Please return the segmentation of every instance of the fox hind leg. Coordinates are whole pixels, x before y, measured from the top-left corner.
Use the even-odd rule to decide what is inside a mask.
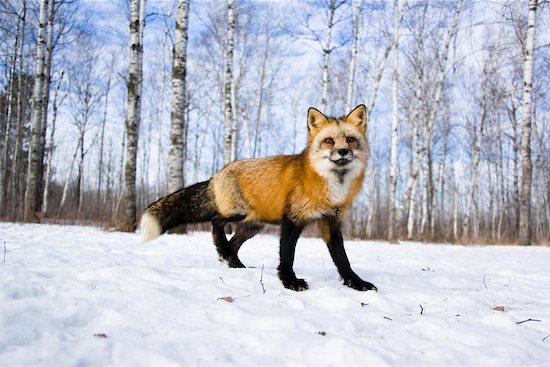
[[[220,261],[226,261],[231,268],[243,268],[245,267],[239,259],[237,255],[237,252],[243,242],[258,232],[254,233],[248,237],[243,233],[238,237],[239,229],[244,228],[242,225],[237,225],[237,231],[233,237],[229,242],[227,239],[224,228],[227,223],[238,222],[244,219],[245,215],[237,215],[226,217],[217,215],[212,220],[212,230],[214,242],[219,256]],[[243,230],[240,232],[246,232]]]
[[[233,236],[229,241],[229,245],[232,252],[234,258],[240,263],[237,255],[239,250],[243,243],[254,236],[262,230],[263,225],[256,223],[239,223]]]

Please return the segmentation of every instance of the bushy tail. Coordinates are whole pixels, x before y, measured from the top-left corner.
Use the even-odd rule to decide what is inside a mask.
[[[154,239],[164,232],[170,229],[183,224],[204,222],[209,221],[218,213],[213,194],[209,188],[209,181],[205,181],[179,190],[150,204],[142,216],[140,223],[141,230],[144,241],[148,241]]]

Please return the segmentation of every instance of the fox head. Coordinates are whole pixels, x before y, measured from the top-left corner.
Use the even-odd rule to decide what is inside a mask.
[[[366,127],[367,113],[365,105],[361,104],[354,109],[346,116],[338,118],[328,117],[313,107],[308,110],[308,157],[313,167],[318,174],[330,180],[336,179],[342,184],[356,177],[363,172],[366,166],[368,153],[368,145],[366,135]]]

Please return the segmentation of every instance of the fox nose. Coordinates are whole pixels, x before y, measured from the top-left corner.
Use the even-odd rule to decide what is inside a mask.
[[[348,154],[349,150],[347,149],[339,149],[338,151],[339,155],[344,156]]]

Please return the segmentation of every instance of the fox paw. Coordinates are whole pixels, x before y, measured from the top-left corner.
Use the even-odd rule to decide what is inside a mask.
[[[308,285],[306,281],[303,279],[293,278],[295,279],[290,279],[282,280],[284,287],[295,291],[303,291],[308,289]]]
[[[351,288],[361,291],[367,291],[371,290],[374,291],[378,291],[377,287],[370,283],[362,280],[360,279],[356,279],[352,278],[344,281],[344,284]]]
[[[240,260],[236,255],[218,255],[218,260],[223,263],[225,263],[231,268],[246,268],[246,267]]]
[[[246,268],[246,266],[240,261],[238,257],[235,256],[235,257],[226,258],[227,263],[230,268]]]

